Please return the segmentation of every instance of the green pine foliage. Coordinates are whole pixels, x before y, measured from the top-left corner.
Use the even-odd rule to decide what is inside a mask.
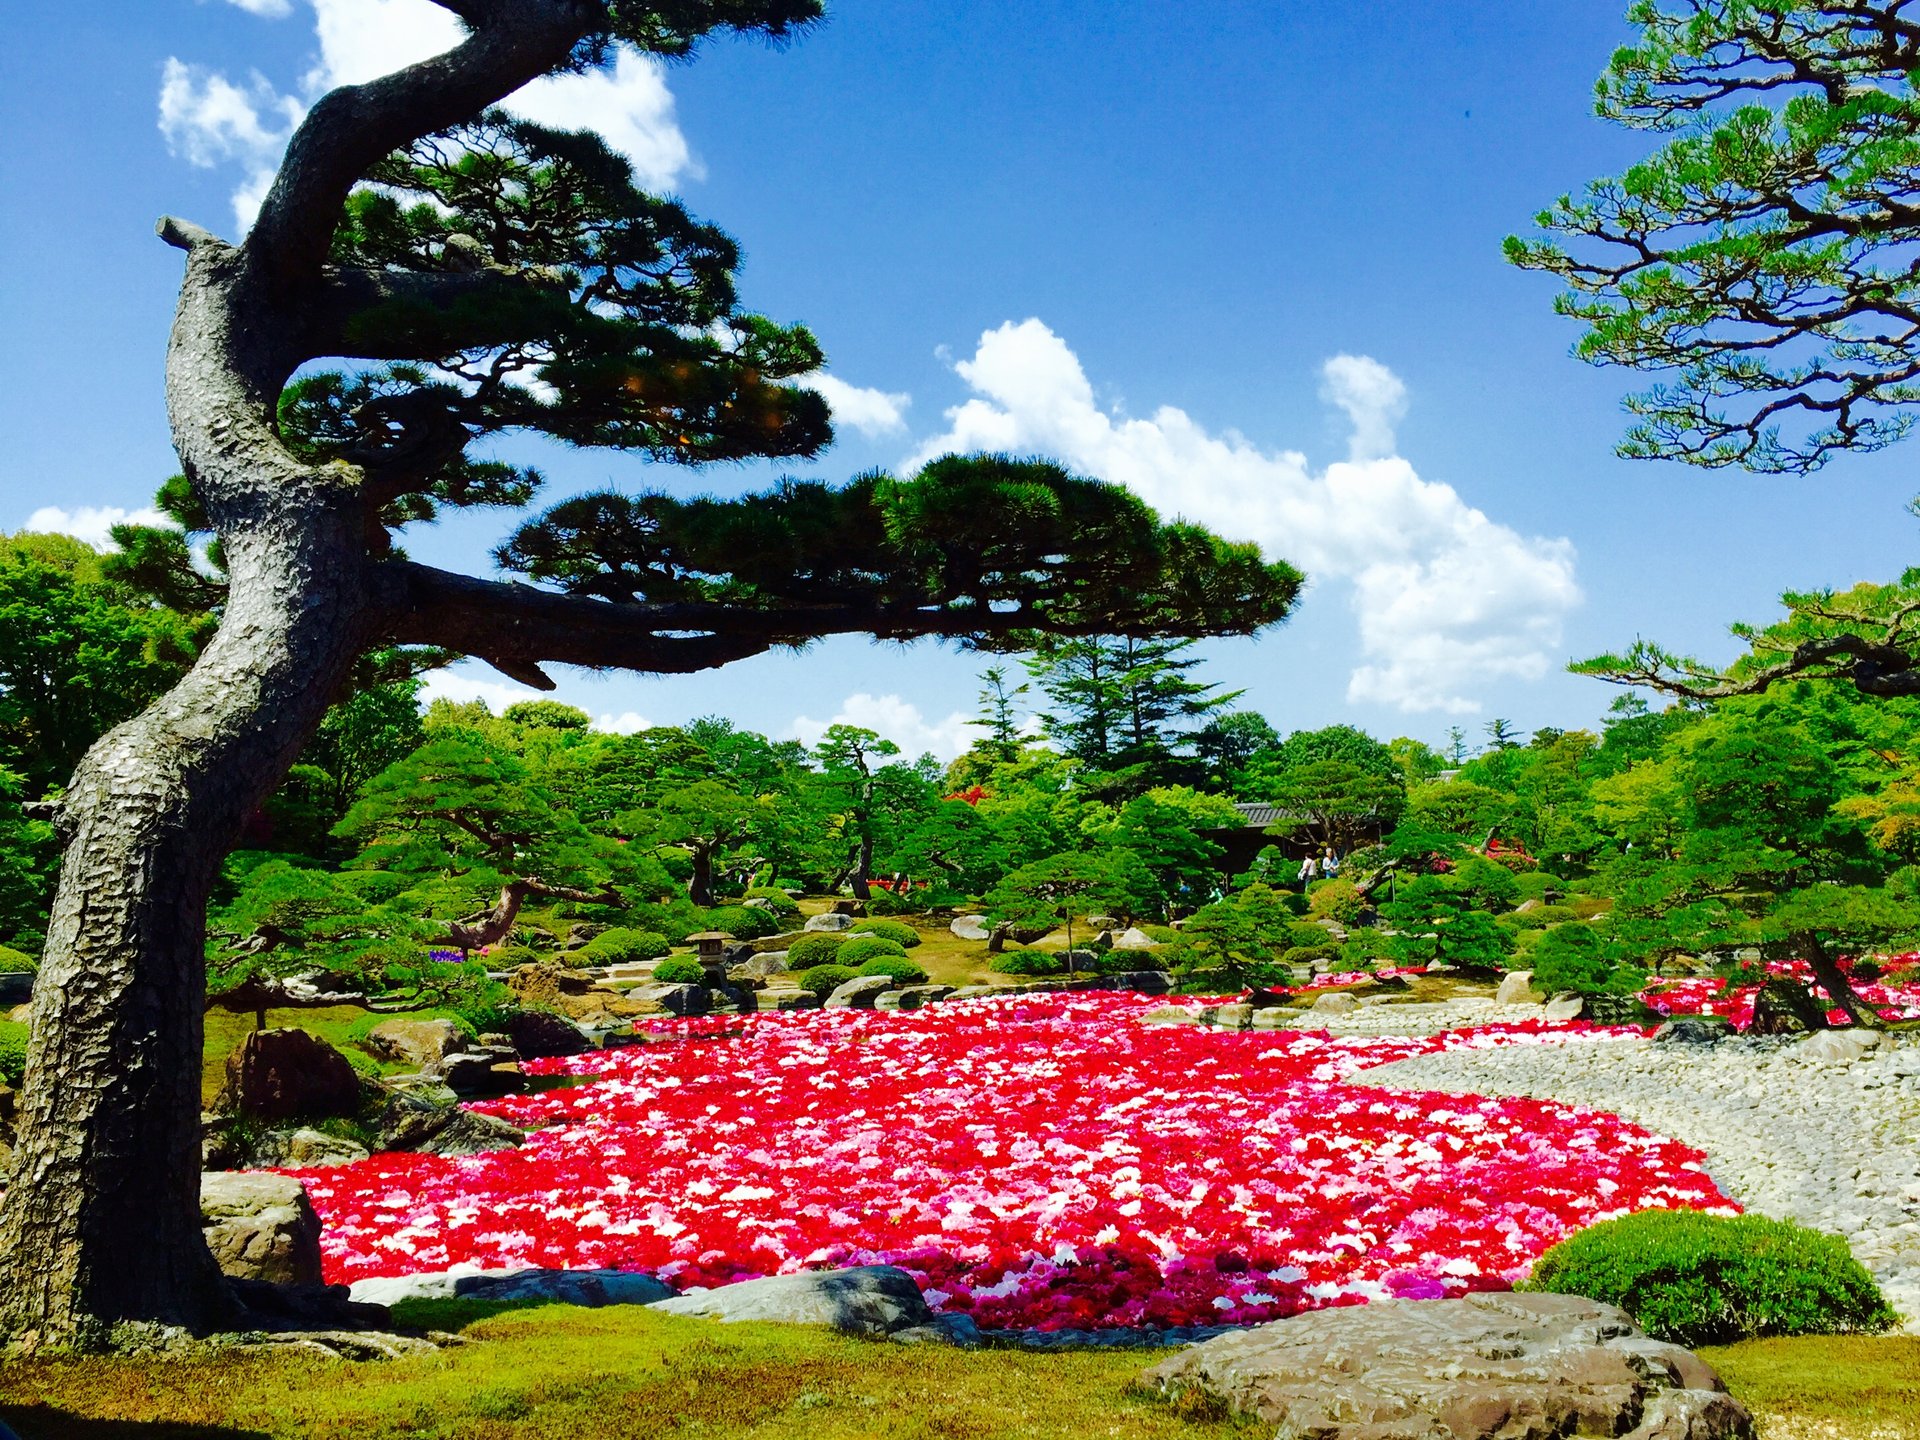
[[[1719,1217],[1691,1211],[1650,1210],[1582,1229],[1544,1253],[1523,1288],[1584,1296],[1621,1307],[1654,1337],[1690,1347],[1752,1338],[1885,1330],[1898,1319],[1842,1238],[1761,1216]]]

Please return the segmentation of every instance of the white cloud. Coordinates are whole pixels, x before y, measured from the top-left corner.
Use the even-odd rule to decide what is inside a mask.
[[[1322,397],[1345,411],[1352,425],[1349,459],[1356,464],[1389,457],[1396,452],[1395,425],[1405,414],[1407,397],[1405,385],[1390,369],[1369,357],[1341,354],[1330,358],[1323,366]]]
[[[159,510],[151,507],[130,511],[120,507],[83,506],[72,510],[48,505],[32,512],[22,528],[28,532],[66,534],[101,549],[114,549],[109,531],[113,525],[127,523],[146,526],[172,527],[174,522]]]
[[[457,703],[484,700],[496,716],[512,704],[551,697],[531,688],[509,682],[479,679],[450,669],[436,669],[424,675],[419,698],[423,706],[437,699],[444,699]]]
[[[787,734],[809,746],[816,745],[831,725],[848,725],[869,729],[898,745],[905,757],[912,758],[930,752],[943,761],[954,759],[973,744],[979,733],[966,715],[957,711],[943,720],[929,721],[918,707],[897,694],[877,696],[862,691],[847,697],[840,709],[830,720],[818,720],[804,716],[796,717]]]
[[[1493,681],[1538,678],[1552,665],[1567,612],[1580,602],[1570,541],[1523,536],[1465,503],[1449,485],[1424,480],[1393,449],[1393,424],[1405,408],[1405,387],[1387,368],[1366,357],[1338,356],[1323,371],[1326,396],[1353,421],[1351,458],[1315,473],[1298,451],[1263,451],[1236,433],[1211,434],[1180,409],[1163,407],[1146,420],[1102,413],[1078,357],[1046,325],[1033,318],[984,333],[974,356],[954,367],[978,394],[947,413],[950,429],[920,446],[909,465],[952,451],[998,450],[1052,455],[1076,469],[1130,487],[1159,510],[1262,545],[1268,555],[1297,563],[1313,578],[1347,582],[1359,632],[1359,661],[1350,678],[1348,699],[1393,704],[1406,711],[1474,712],[1478,689]]]
[[[836,423],[849,425],[871,439],[906,430],[905,412],[911,403],[911,395],[855,386],[824,372],[818,372],[802,379],[799,383],[814,390],[827,400]]]
[[[160,127],[174,153],[199,166],[235,164],[246,168],[232,199],[240,230],[251,227],[288,138],[311,102],[331,87],[365,82],[454,48],[465,35],[452,13],[430,0],[311,0],[318,54],[296,93],[283,94],[256,72],[241,86],[221,74],[171,58],[166,62],[160,98]],[[597,130],[632,162],[638,184],[661,190],[701,171],[675,118],[675,104],[661,65],[653,58],[622,52],[610,71],[539,78],[505,100],[506,108],[553,128]],[[291,13],[290,0],[229,0],[252,13],[276,17]]]
[[[653,722],[634,711],[625,711],[618,715],[604,713],[592,722],[591,729],[607,733],[627,735],[653,728]]]

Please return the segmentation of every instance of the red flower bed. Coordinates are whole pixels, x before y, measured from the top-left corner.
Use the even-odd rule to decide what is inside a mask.
[[[1664,1015],[1715,1015],[1727,1017],[1735,1030],[1745,1030],[1751,1023],[1759,983],[1736,983],[1720,977],[1701,977],[1678,981],[1653,981],[1642,993],[1648,1007]],[[1882,960],[1882,977],[1875,981],[1851,980],[1854,991],[1888,1020],[1920,1019],[1920,954],[1908,954]],[[1813,983],[1811,967],[1802,961],[1771,962],[1765,967],[1769,975],[1783,975],[1807,983]],[[1852,1023],[1846,1012],[1836,1007],[1826,1012],[1829,1023],[1837,1027]],[[1842,962],[1850,971],[1852,962]]]
[[[1572,1228],[1648,1206],[1733,1209],[1698,1168],[1699,1154],[1607,1115],[1551,1103],[1381,1091],[1349,1083],[1357,1070],[1402,1057],[1465,1046],[1608,1043],[1617,1032],[1531,1023],[1408,1041],[1142,1025],[1137,997],[1051,995],[954,1003],[905,1014],[830,1011],[676,1026],[678,1041],[527,1067],[601,1077],[583,1085],[480,1107],[539,1128],[523,1148],[461,1159],[395,1155],[302,1175],[323,1219],[329,1281],[475,1265],[608,1266],[655,1272],[681,1288],[815,1266],[887,1262],[914,1272],[938,1309],[971,1312],[983,1325],[1051,1327],[1253,1321],[1385,1295],[1435,1296],[1504,1286]]]

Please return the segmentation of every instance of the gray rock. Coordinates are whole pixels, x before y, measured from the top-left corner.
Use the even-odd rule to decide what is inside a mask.
[[[853,916],[837,912],[829,912],[808,918],[802,927],[804,932],[813,933],[850,931],[855,921]]]
[[[377,1058],[406,1065],[423,1071],[433,1068],[449,1056],[469,1048],[468,1038],[451,1019],[426,1020],[398,1018],[383,1021],[368,1030],[364,1044]]]
[[[935,984],[920,984],[907,986],[878,995],[874,1002],[874,1008],[882,1010],[911,1011],[945,999],[952,993],[953,987]]]
[[[447,1055],[436,1068],[441,1081],[457,1095],[464,1097],[496,1095],[515,1092],[525,1088],[525,1078],[518,1069],[514,1050],[507,1045]]]
[[[708,1014],[712,998],[706,986],[688,983],[678,984],[654,984],[637,986],[627,992],[627,999],[644,1007],[653,1012],[684,1017]]]
[[[765,1011],[793,1011],[818,1009],[822,1007],[822,997],[797,987],[770,987],[758,993],[758,1009]]]
[[[261,1166],[285,1169],[320,1168],[353,1163],[369,1158],[370,1152],[355,1141],[335,1136],[310,1128],[303,1128],[268,1131],[254,1147],[253,1162]]]
[[[892,989],[894,982],[887,976],[857,976],[840,985],[828,995],[825,1001],[825,1008],[873,1008],[878,995]]]
[[[660,1302],[652,1308],[662,1312],[729,1322],[762,1321],[825,1325],[847,1334],[876,1336],[928,1329],[938,1323],[911,1276],[896,1267],[878,1265],[776,1276],[746,1281]]]
[[[525,1132],[501,1119],[468,1111],[456,1103],[450,1091],[441,1088],[391,1089],[379,1125],[381,1150],[406,1151],[453,1157],[518,1146],[525,1138]]]
[[[222,1272],[232,1277],[291,1285],[308,1285],[321,1283],[320,1222],[300,1182],[287,1176],[256,1172],[216,1172],[201,1175],[201,1217],[207,1245]]]
[[[1566,993],[1556,995],[1547,1002],[1544,1011],[1544,1018],[1551,1022],[1562,1023],[1579,1018],[1586,1007],[1586,999],[1578,994]]]
[[[1137,928],[1128,928],[1113,937],[1113,948],[1121,950],[1142,950],[1154,948],[1159,944]]]
[[[1232,1003],[1206,1009],[1203,1022],[1221,1029],[1236,1030],[1250,1030],[1255,1012],[1255,1007],[1245,1003]]]
[[[523,1059],[549,1058],[581,1054],[593,1048],[591,1040],[577,1025],[561,1016],[542,1010],[522,1010],[510,1017],[505,1026],[507,1036],[516,1054]]]
[[[1213,1339],[1181,1352],[1144,1372],[1143,1382],[1170,1394],[1196,1387],[1289,1436],[1329,1440],[1555,1440],[1576,1434],[1618,1436],[1625,1440],[1749,1440],[1753,1420],[1706,1362],[1685,1349],[1650,1340],[1623,1311],[1578,1297],[1543,1294],[1477,1294],[1458,1300],[1388,1301],[1319,1310]]]
[[[760,953],[729,970],[728,979],[736,981],[763,981],[789,972],[788,951],[781,950]]]
[[[1532,986],[1532,972],[1528,970],[1515,970],[1507,973],[1502,979],[1495,995],[1496,1005],[1528,1005],[1544,1003],[1545,998]]]
[[[1139,1015],[1139,1023],[1149,1025],[1200,1024],[1200,1011],[1190,1007],[1175,1005],[1162,1005]]]
[[[949,930],[955,937],[965,940],[985,940],[989,938],[992,926],[984,915],[963,915],[954,918],[949,925]]]
[[[1880,1038],[1875,1032],[1855,1029],[1821,1031],[1793,1044],[1789,1053],[1804,1061],[1827,1062],[1845,1062],[1859,1059],[1878,1044]]]
[[[292,1119],[350,1115],[360,1107],[360,1081],[345,1057],[332,1046],[300,1029],[253,1030],[226,1060],[226,1081],[217,1108],[269,1123]]]
[[[1661,1024],[1654,1032],[1652,1041],[1662,1044],[1716,1044],[1730,1033],[1728,1024],[1699,1017],[1680,1017]]]
[[[674,1297],[673,1288],[649,1275],[613,1270],[496,1269],[463,1273],[445,1272],[361,1280],[350,1287],[353,1301],[388,1306],[414,1300],[474,1299],[492,1302],[543,1301],[593,1308],[615,1305],[645,1305]]]
[[[1331,990],[1316,998],[1311,1009],[1317,1013],[1338,1015],[1351,1013],[1359,1008],[1359,1000],[1354,996],[1339,990]]]

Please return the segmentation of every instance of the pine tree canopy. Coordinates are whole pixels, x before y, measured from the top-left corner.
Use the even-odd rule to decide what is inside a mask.
[[[841,486],[787,480],[765,493],[728,499],[626,490],[570,498],[516,528],[494,558],[533,585],[484,582],[405,561],[392,533],[453,507],[526,507],[543,487],[539,470],[491,457],[487,442],[513,433],[626,452],[666,465],[816,455],[832,438],[827,402],[803,381],[825,363],[813,334],[744,309],[736,285],[739,249],[725,233],[635,185],[629,164],[595,134],[558,131],[487,108],[507,50],[524,66],[569,27],[577,31],[535,73],[603,65],[621,45],[679,55],[716,28],[787,38],[818,15],[816,3],[713,0],[660,8],[521,0],[448,4],[474,33],[449,56],[322,98],[299,129],[253,233],[236,251],[181,221],[163,221],[162,235],[207,260],[236,261],[278,297],[295,292],[304,322],[278,344],[277,439],[300,464],[356,474],[370,552],[389,560],[390,641],[481,657],[520,681],[548,689],[542,661],[685,672],[835,633],[941,637],[990,649],[1021,649],[1017,634],[1248,635],[1285,617],[1302,583],[1297,571],[1186,523],[1164,523],[1132,493],[1032,460],[946,457],[905,479],[870,473]],[[151,588],[217,600],[219,581],[197,576],[180,539],[132,534],[128,552]],[[494,75],[463,116],[435,65],[445,63]],[[182,485],[172,507],[189,530],[220,528]],[[360,150],[357,174],[320,176],[306,160],[324,148],[328,160]]]
[[[1639,37],[1616,53],[1597,87],[1597,112],[1609,121],[1671,137],[1633,168],[1556,201],[1536,218],[1549,238],[1506,241],[1512,263],[1558,276],[1567,286],[1555,308],[1586,326],[1575,352],[1592,363],[1661,372],[1670,377],[1626,402],[1637,419],[1620,445],[1622,455],[1779,472],[1809,472],[1840,451],[1877,449],[1906,435],[1920,400],[1920,280],[1910,249],[1920,235],[1920,18],[1907,0],[1638,0],[1629,13]]]

